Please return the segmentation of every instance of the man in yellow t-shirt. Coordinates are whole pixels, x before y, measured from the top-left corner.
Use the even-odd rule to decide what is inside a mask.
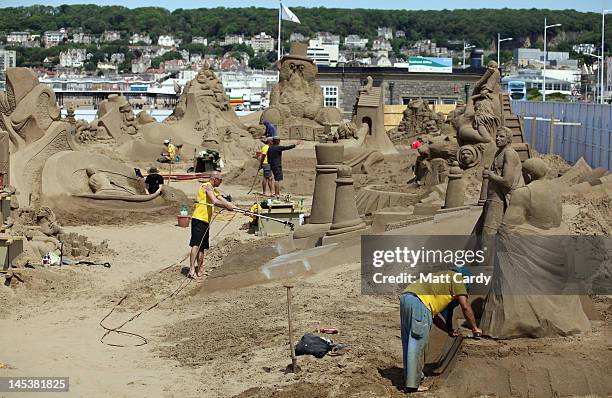
[[[456,280],[456,276],[462,280],[463,275],[470,275],[469,270],[465,267],[457,267],[452,271],[435,273],[436,279],[440,279],[440,283],[414,283],[409,285],[400,296],[400,312],[405,388],[411,392],[427,391],[428,387],[420,386],[423,376],[424,354],[428,341],[432,323],[451,336],[458,336],[457,332],[452,328],[452,311],[455,305],[460,305],[464,315],[475,336],[479,336],[482,332],[477,326],[473,311],[468,300],[467,286],[463,283]],[[446,320],[441,319],[440,314],[445,315]]]
[[[273,191],[273,177],[270,165],[268,161],[268,150],[272,142],[272,137],[267,137],[264,146],[261,148],[259,157],[260,163],[260,167],[263,171],[262,190],[262,194],[267,197],[267,190],[269,187],[270,195],[272,195]]]
[[[209,249],[209,238],[210,222],[212,221],[214,209],[213,205],[227,209],[231,211],[237,208],[232,203],[223,198],[217,188],[222,184],[222,178],[220,173],[215,171],[211,173],[209,181],[202,183],[197,193],[195,206],[191,221],[190,256],[190,269],[188,277],[198,279],[203,275],[204,267],[204,250]]]

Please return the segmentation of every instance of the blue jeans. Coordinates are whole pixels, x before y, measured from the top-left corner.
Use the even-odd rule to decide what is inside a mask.
[[[409,293],[405,293],[400,296],[400,310],[401,336],[403,352],[403,363],[405,387],[410,388],[415,388],[419,386],[423,376],[424,359],[425,349],[428,343],[430,331],[433,323],[431,311],[425,306],[417,296]]]

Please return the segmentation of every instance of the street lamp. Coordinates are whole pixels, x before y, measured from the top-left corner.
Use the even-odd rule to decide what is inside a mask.
[[[514,39],[512,38],[513,37],[501,39],[500,33],[498,33],[497,38],[497,59],[498,69],[500,66],[500,43],[506,41],[510,41]]]
[[[593,102],[597,104],[597,95],[601,96],[600,97],[600,101],[603,96],[603,91],[600,89],[603,84],[603,81],[599,78],[603,79],[603,74],[600,74],[600,72],[598,69],[597,74],[597,84],[598,90],[593,90],[594,95]],[[603,65],[603,57],[595,54],[589,53],[585,53],[585,55],[593,57],[597,59],[598,64]]]
[[[468,44],[464,41],[463,44],[463,61],[462,68],[465,69],[465,65],[466,51],[468,49],[475,48],[476,46]]]
[[[604,47],[605,25],[605,14],[612,13],[612,10],[607,10],[603,9],[602,12],[602,22],[601,45],[601,69],[599,73],[601,77],[600,82],[601,80],[600,97],[600,103],[603,104],[604,102],[604,67],[605,55],[604,57],[605,51]]]
[[[547,53],[547,29],[554,27],[562,26],[559,24],[547,25],[547,20],[545,16],[544,33],[544,58],[543,79],[543,88],[542,101],[544,102],[546,98],[546,73]]]

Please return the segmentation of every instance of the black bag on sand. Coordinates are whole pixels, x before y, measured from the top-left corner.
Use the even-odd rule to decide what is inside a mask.
[[[328,352],[332,350],[333,346],[333,342],[329,340],[316,335],[310,334],[305,334],[297,344],[296,343],[295,350],[296,356],[305,355],[312,355],[319,359],[324,357]]]

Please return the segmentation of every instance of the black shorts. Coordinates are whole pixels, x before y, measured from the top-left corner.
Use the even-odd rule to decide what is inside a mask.
[[[272,177],[272,173],[271,168],[269,164],[263,164],[262,166],[263,174],[264,178],[268,178]]]
[[[277,167],[272,167],[272,173],[274,177],[275,181],[282,181],[283,179],[283,174],[282,167],[280,166],[275,166]]]
[[[209,249],[209,224],[201,220],[191,218],[191,232],[190,247],[199,246],[199,251]]]

